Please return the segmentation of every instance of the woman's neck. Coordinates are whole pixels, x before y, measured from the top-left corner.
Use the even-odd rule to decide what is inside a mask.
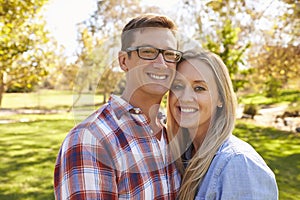
[[[188,129],[190,136],[191,139],[194,147],[195,152],[200,148],[206,136],[208,128],[208,126],[204,125],[202,126],[197,127],[199,128]]]

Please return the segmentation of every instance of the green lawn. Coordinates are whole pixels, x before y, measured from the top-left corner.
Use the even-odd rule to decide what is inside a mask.
[[[41,115],[37,116],[30,116],[29,119],[35,119],[35,121],[24,123],[2,124],[0,126],[1,133],[0,142],[0,175],[0,200],[20,200],[39,199],[43,200],[54,199],[53,192],[53,173],[55,160],[61,143],[66,134],[71,127],[74,126],[74,121],[70,115]],[[19,116],[24,118],[29,116]]]
[[[300,90],[282,90],[284,91],[280,91],[279,94],[273,97],[267,97],[263,94],[259,94],[255,93],[256,94],[251,94],[245,95],[239,98],[240,102],[240,103],[247,104],[262,105],[267,106],[265,105],[284,104],[290,104],[292,103],[299,104],[300,100]],[[299,109],[300,109],[300,107],[296,108]]]
[[[78,114],[65,113],[53,114],[1,115],[0,120],[6,119],[27,121],[7,124],[0,124],[0,175],[0,200],[49,200],[54,199],[53,190],[53,173],[55,161],[59,148],[64,138],[68,132],[78,121]],[[280,131],[271,128],[259,127],[247,123],[239,119],[234,134],[253,145],[266,161],[272,170],[275,172],[280,192],[280,200],[296,200],[300,199],[300,193],[299,189],[300,181],[300,136],[293,133]],[[5,94],[4,101],[5,108],[10,108],[14,109],[27,107],[28,108],[37,108],[39,107],[55,109],[61,109],[69,107],[72,103],[72,92],[43,91],[39,93],[23,94]],[[95,107],[88,107],[86,115]]]
[[[36,109],[67,109],[71,107],[73,103],[74,99],[76,99],[78,95],[77,95],[71,91],[67,91],[45,90],[39,90],[41,91],[30,93],[5,93],[3,97],[2,108],[9,109],[19,109],[23,108]],[[102,96],[90,93],[86,93],[81,95],[81,97],[77,105],[88,105],[97,104],[102,102]]]
[[[277,130],[273,128],[268,128],[255,126],[250,124],[246,124],[244,121],[239,121],[234,132],[235,135],[248,142],[260,153],[265,160],[269,166],[275,173],[279,189],[280,200],[300,200],[300,192],[299,188],[300,184],[300,136],[299,134],[282,131]]]
[[[66,134],[74,125],[73,115],[69,114],[57,114],[53,115],[40,115],[20,116],[34,121],[31,122],[0,125],[1,134],[0,141],[0,152],[1,156],[0,161],[0,199],[7,200],[19,200],[53,199],[53,174],[55,159],[61,143]],[[284,132],[269,128],[258,127],[239,121],[235,130],[235,135],[248,142],[254,146],[259,153],[263,156],[270,167],[275,172],[279,187],[281,200],[296,200],[300,199],[300,192],[298,188],[300,184],[300,137],[288,132]]]

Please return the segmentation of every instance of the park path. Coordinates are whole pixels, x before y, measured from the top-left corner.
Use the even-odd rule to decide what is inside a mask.
[[[277,116],[282,115],[288,106],[286,105],[281,106],[273,107],[263,108],[258,111],[258,116],[257,114],[254,118],[256,122],[256,124],[260,125],[264,125],[271,126],[274,124],[276,117]]]
[[[0,109],[0,124],[7,124],[19,122],[27,122],[31,121],[27,118],[13,119],[6,119],[2,116],[8,116],[20,114],[25,114],[23,115],[30,114],[52,114],[64,112],[65,111],[57,110],[51,110],[33,109]]]
[[[286,117],[285,119],[287,123],[287,125],[286,126],[281,118],[277,118],[276,120],[276,117],[282,115],[286,110],[288,106],[287,105],[283,105],[281,106],[267,108],[263,108],[259,110],[257,115],[254,118],[255,124],[256,124],[260,126],[274,127],[274,128],[286,131],[291,131],[295,132],[296,127],[300,127],[300,118],[298,117]]]

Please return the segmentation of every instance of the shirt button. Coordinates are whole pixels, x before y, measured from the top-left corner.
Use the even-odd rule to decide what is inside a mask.
[[[133,108],[129,110],[130,113],[135,114],[142,114],[142,111],[140,109],[136,108]]]

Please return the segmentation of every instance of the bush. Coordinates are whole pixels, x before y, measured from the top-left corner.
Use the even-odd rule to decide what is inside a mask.
[[[252,120],[257,113],[257,109],[258,111],[257,105],[253,104],[246,104],[244,108],[244,109],[243,113],[251,116],[251,118]]]

